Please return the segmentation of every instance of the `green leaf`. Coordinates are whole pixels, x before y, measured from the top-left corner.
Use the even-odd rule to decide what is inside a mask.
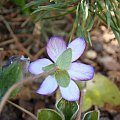
[[[88,99],[90,102],[90,104],[88,105],[88,110],[91,106],[91,104],[93,105],[102,106],[106,103],[113,104],[111,105],[117,106],[115,105],[120,105],[120,92],[116,85],[106,77],[100,74],[96,74],[92,80],[88,81],[87,82],[87,91],[84,99]],[[85,106],[88,103],[84,103]],[[85,108],[86,106],[84,107],[86,110],[87,108]]]
[[[108,27],[110,27],[111,19],[110,6],[109,0],[106,0],[107,15],[106,14],[107,23]]]
[[[80,3],[78,3],[76,10],[76,15],[73,25],[72,29],[70,33],[70,37],[69,42],[70,43],[72,39],[72,37],[77,27],[80,20]]]
[[[63,99],[61,99],[56,103],[56,107],[58,111],[61,115],[63,119],[64,120],[74,120],[78,111],[79,107],[77,103],[78,102],[73,102],[67,101]]]
[[[95,19],[95,14],[90,14],[86,21],[86,31],[88,31],[88,32],[92,29]],[[92,17],[91,18],[91,16],[92,16]]]
[[[84,103],[83,101],[82,110],[82,112],[86,111],[91,108],[93,104],[92,105],[92,101],[91,98],[85,95],[83,99]]]
[[[82,13],[83,20],[86,20],[88,16],[89,3],[85,0],[81,0],[81,7],[82,11],[83,15]]]
[[[50,17],[51,16],[47,17],[43,17],[42,19],[52,19],[64,17],[66,15],[71,13],[75,11],[75,8],[74,8],[70,10],[66,10],[64,11],[63,9],[64,13],[62,12],[63,13],[59,13],[59,15],[55,15]],[[48,11],[47,10],[47,12],[48,12]]]
[[[81,36],[84,37],[84,33],[80,24],[78,24],[77,32],[77,36]]]
[[[66,70],[70,67],[72,59],[72,51],[70,47],[69,49],[65,50],[58,58],[56,62],[56,63],[61,70]]]
[[[67,87],[69,85],[70,81],[70,77],[67,71],[63,70],[65,71],[59,70],[55,72],[55,78],[57,81],[58,85],[59,85],[63,87]]]
[[[19,6],[24,14],[28,15],[30,13],[30,9],[28,8],[24,8],[26,4],[27,1],[25,0],[12,0],[15,4]]]
[[[55,1],[53,2],[58,3],[62,1],[63,2],[65,1],[62,0],[50,0],[50,2]]]
[[[43,71],[48,71],[52,69],[56,66],[55,62],[54,64],[51,64],[47,66],[43,67],[42,68]]]
[[[120,103],[120,92],[117,86],[110,80],[106,77],[100,74],[96,74],[98,75],[95,75],[94,79],[91,81],[89,81],[87,85],[90,87],[87,89],[92,89],[92,87],[95,91],[100,93],[104,102],[111,103],[114,105],[119,105]]]
[[[98,111],[89,111],[91,112],[87,112],[84,116],[82,120],[99,120],[100,114],[100,112]]]
[[[92,43],[89,31],[88,34],[88,41],[92,47]]]
[[[85,19],[87,19],[88,15],[89,6],[88,2],[85,6]]]
[[[86,88],[86,81],[75,80],[75,82],[77,85],[79,87],[80,91]]]
[[[74,2],[68,1],[67,2],[63,2],[55,4],[51,4],[43,6],[39,6],[37,7],[41,10],[47,10],[60,9],[67,8],[69,4],[72,4]]]
[[[54,110],[50,109],[42,109],[38,111],[37,115],[37,119],[40,120],[62,120],[61,116]]]
[[[6,68],[0,69],[0,99],[1,99],[9,88],[15,83],[20,80],[22,73],[22,65],[18,62],[14,62],[14,63],[10,65]],[[18,89],[14,91],[12,95],[12,96],[16,95],[16,94],[18,91]]]
[[[41,5],[46,2],[48,2],[48,0],[38,0],[40,1],[36,0],[34,1],[32,1],[26,4],[25,7],[26,9],[28,7]]]
[[[13,2],[22,8],[25,6],[26,0],[12,0]]]

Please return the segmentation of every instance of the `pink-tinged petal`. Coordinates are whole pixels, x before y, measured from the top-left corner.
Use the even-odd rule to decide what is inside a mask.
[[[70,69],[68,71],[69,74],[71,79],[76,80],[89,80],[93,78],[94,74],[94,68],[92,66],[77,62],[73,62],[75,63],[72,63]]]
[[[68,48],[71,48],[72,50],[72,62],[76,60],[81,56],[84,51],[86,44],[85,46],[85,42],[84,38],[80,37],[78,38],[77,38],[71,42],[68,46]]]
[[[36,75],[42,73],[43,72],[42,67],[44,67],[53,63],[48,59],[44,58],[43,59],[39,59],[31,63],[30,64],[28,68],[29,72]]]
[[[36,92],[39,94],[46,95],[48,95],[52,93],[57,89],[58,85],[54,77],[50,76],[48,76],[43,82],[40,87]]]
[[[57,59],[63,52],[64,51],[66,50],[66,44],[62,38],[58,37],[51,37],[49,41],[48,40],[47,48],[47,52],[50,58],[55,62]]]
[[[78,87],[75,82],[71,80],[68,86],[69,87],[60,87],[60,91],[62,96],[65,100],[72,101],[77,101],[78,100],[80,96],[79,97],[80,92]]]

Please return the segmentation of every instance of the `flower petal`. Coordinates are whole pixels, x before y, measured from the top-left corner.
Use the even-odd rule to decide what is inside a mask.
[[[36,75],[42,73],[43,72],[42,67],[44,67],[53,63],[48,59],[44,58],[43,59],[39,59],[31,63],[30,64],[28,68],[29,72]]]
[[[47,95],[52,93],[57,89],[58,85],[54,77],[50,76],[48,76],[43,82],[38,90],[36,91],[38,94]]]
[[[78,38],[77,38],[71,42],[68,46],[68,48],[71,48],[72,50],[72,62],[78,59],[82,54],[84,50],[86,45],[85,46],[85,42],[84,38],[80,37]]]
[[[62,53],[64,53],[62,52],[66,50],[66,44],[62,38],[58,37],[51,37],[47,45],[47,52],[50,58],[55,62],[57,59],[61,54]]]
[[[75,82],[71,80],[68,86],[69,87],[60,87],[60,91],[63,98],[69,101],[76,101],[80,98],[79,97],[80,92],[78,87],[75,83]]]
[[[73,62],[75,63],[72,63],[70,69],[68,71],[69,74],[71,79],[76,80],[89,80],[93,78],[94,74],[94,68],[92,66],[77,62]]]

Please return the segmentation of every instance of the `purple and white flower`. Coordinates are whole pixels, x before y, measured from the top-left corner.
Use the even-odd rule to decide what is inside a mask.
[[[67,46],[63,39],[59,37],[51,37],[49,41],[48,42],[47,47],[47,51],[48,55],[52,60],[52,61],[46,58],[39,59],[29,64],[29,70],[32,74],[37,75],[43,72],[44,72],[42,68],[51,64],[56,63],[56,62],[58,58],[63,52],[69,48],[73,49],[72,50],[72,62],[68,70],[67,71],[70,77],[70,82],[68,86],[67,87],[63,87],[58,84],[54,76],[52,75],[50,75],[46,78],[45,79],[38,90],[37,89],[37,93],[44,95],[48,95],[54,92],[58,87],[59,86],[60,92],[62,97],[67,100],[70,101],[75,101],[79,99],[80,92],[78,87],[74,80],[80,80],[84,81],[92,79],[94,75],[94,70],[92,66],[88,65],[78,62],[73,62],[76,60],[81,56],[85,49],[85,45],[86,46],[84,38],[79,37],[74,40]]]

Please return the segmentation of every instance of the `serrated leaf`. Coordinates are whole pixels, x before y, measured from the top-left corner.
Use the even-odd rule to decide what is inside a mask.
[[[67,101],[63,99],[61,99],[56,103],[56,107],[58,111],[64,119],[65,120],[74,120],[78,111],[79,107],[77,103],[78,102],[73,102]]]
[[[37,120],[62,120],[61,116],[54,110],[50,109],[42,109],[38,111],[37,116]]]
[[[55,78],[58,84],[59,85],[63,87],[67,87],[69,85],[70,81],[70,77],[67,71],[63,70],[65,71],[59,70],[55,72]]]
[[[70,47],[69,49],[65,50],[58,58],[56,62],[56,63],[61,70],[66,70],[70,67],[72,59],[72,51]]]
[[[20,80],[21,75],[22,71],[22,65],[20,63],[16,62],[14,62],[14,63],[10,65],[6,68],[2,69],[0,69],[0,98],[4,97],[3,96],[10,87],[15,83]],[[17,90],[13,92],[12,96],[17,94],[14,93],[17,93],[18,89]]]
[[[93,79],[87,82],[87,88],[86,97],[91,99],[92,103],[92,105],[102,106],[106,103],[108,103],[114,105],[120,105],[120,92],[116,85],[106,77],[100,74],[96,74]]]
[[[100,114],[100,112],[98,111],[92,111],[85,113],[85,114],[82,120],[99,120]]]
[[[54,64],[51,64],[47,66],[41,68],[43,69],[41,70],[48,71],[55,67],[56,66],[55,62]]]

